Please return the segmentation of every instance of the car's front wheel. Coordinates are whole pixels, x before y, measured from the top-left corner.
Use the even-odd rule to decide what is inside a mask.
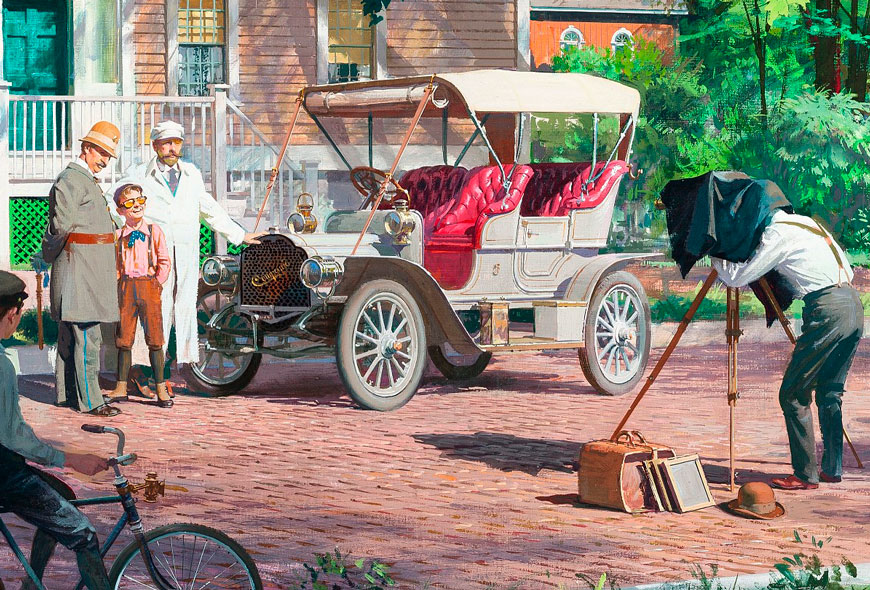
[[[375,280],[361,286],[347,301],[339,324],[336,355],[339,374],[352,399],[364,409],[387,411],[402,407],[416,392],[426,367],[426,338],[424,322],[419,306],[406,288],[392,280]]]
[[[622,395],[632,390],[642,378],[648,361],[651,337],[650,308],[644,289],[636,277],[626,271],[618,271],[608,275],[596,286],[589,304],[584,327],[585,347],[579,350],[579,359],[584,375],[591,385],[604,395]]]
[[[230,307],[232,301],[217,288],[201,288],[197,303],[197,317],[199,348],[199,363],[181,365],[180,372],[190,388],[196,392],[212,396],[223,396],[238,392],[248,385],[255,375],[261,362],[261,354],[248,351],[255,349],[253,338],[253,327],[249,318],[234,312]],[[213,328],[208,325],[210,321],[215,315],[220,315]]]

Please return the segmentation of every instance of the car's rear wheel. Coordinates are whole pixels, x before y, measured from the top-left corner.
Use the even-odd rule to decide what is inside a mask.
[[[492,352],[483,352],[476,356],[470,355],[461,355],[455,352],[448,343],[441,346],[429,346],[429,356],[433,363],[443,376],[451,380],[464,380],[476,377],[482,373],[492,358]]]
[[[336,355],[339,374],[352,399],[364,409],[387,411],[402,407],[416,392],[426,367],[426,340],[425,327],[420,309],[410,292],[398,283],[388,280],[376,280],[365,284],[356,290],[347,301],[339,324]]]
[[[648,361],[651,335],[649,304],[644,289],[636,277],[626,271],[618,271],[608,275],[596,286],[589,304],[584,327],[585,347],[579,350],[579,359],[584,375],[591,385],[604,395],[622,395],[632,390],[642,378]]]
[[[182,365],[180,372],[190,388],[196,392],[214,396],[223,396],[238,392],[248,385],[256,374],[262,358],[260,353],[247,352],[227,353],[212,349],[217,348],[254,348],[253,331],[250,319],[227,308],[231,304],[231,300],[217,288],[201,288],[197,303],[197,316],[200,362]],[[217,314],[222,314],[213,329],[208,326],[209,321]]]

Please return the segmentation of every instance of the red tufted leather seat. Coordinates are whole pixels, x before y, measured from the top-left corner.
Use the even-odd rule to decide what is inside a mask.
[[[479,248],[483,226],[490,217],[511,212],[518,206],[533,171],[529,166],[520,165],[514,174],[511,188],[506,195],[501,182],[501,172],[497,166],[478,167],[469,171],[452,207],[436,224],[434,233],[425,241],[424,266],[444,289],[458,289],[465,285],[469,278],[473,267],[474,249]],[[511,166],[505,166],[505,173],[510,174]]]
[[[502,185],[500,169],[496,166],[480,166],[469,171],[455,203],[436,226],[433,238],[443,236],[466,236],[475,247],[479,247],[482,228],[487,219],[493,216],[511,212],[518,206],[527,184],[534,173],[528,165],[520,165],[513,175],[511,188],[506,195]],[[510,177],[512,166],[507,165],[504,172]]]
[[[466,168],[443,165],[423,167],[407,171],[399,181],[400,185],[408,191],[412,208],[420,212],[423,218],[424,244],[435,230],[437,223],[454,204],[456,194],[468,172]]]
[[[530,164],[535,174],[527,187],[521,206],[521,215],[525,217],[538,216],[567,216],[571,210],[596,207],[604,200],[614,184],[630,169],[624,161],[613,161],[604,169],[604,161],[596,164],[595,173],[605,170],[583,193],[583,184],[589,176],[591,163],[552,163]]]

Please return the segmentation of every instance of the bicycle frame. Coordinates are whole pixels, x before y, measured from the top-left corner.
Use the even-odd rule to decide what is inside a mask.
[[[175,590],[174,586],[155,568],[153,557],[145,540],[145,534],[128,481],[120,471],[120,465],[129,465],[136,459],[136,455],[132,453],[124,455],[123,450],[125,437],[121,431],[111,427],[82,425],[82,429],[91,432],[116,434],[119,438],[117,456],[108,461],[116,474],[113,484],[118,492],[118,496],[108,496],[69,500],[76,507],[117,503],[121,503],[124,511],[100,548],[100,553],[103,559],[128,524],[138,545],[150,577],[160,590]],[[0,530],[15,555],[38,590],[46,590],[9,530],[0,517]],[[80,590],[84,589],[84,581],[80,578],[75,589]]]

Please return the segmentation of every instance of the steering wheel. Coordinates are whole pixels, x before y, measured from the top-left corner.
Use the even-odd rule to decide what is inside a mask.
[[[386,184],[381,202],[393,207],[396,200],[405,199],[410,203],[409,193],[392,177],[388,177],[386,173],[376,168],[365,166],[354,167],[350,172],[351,181],[354,187],[364,198],[359,210],[373,206],[381,187]]]

